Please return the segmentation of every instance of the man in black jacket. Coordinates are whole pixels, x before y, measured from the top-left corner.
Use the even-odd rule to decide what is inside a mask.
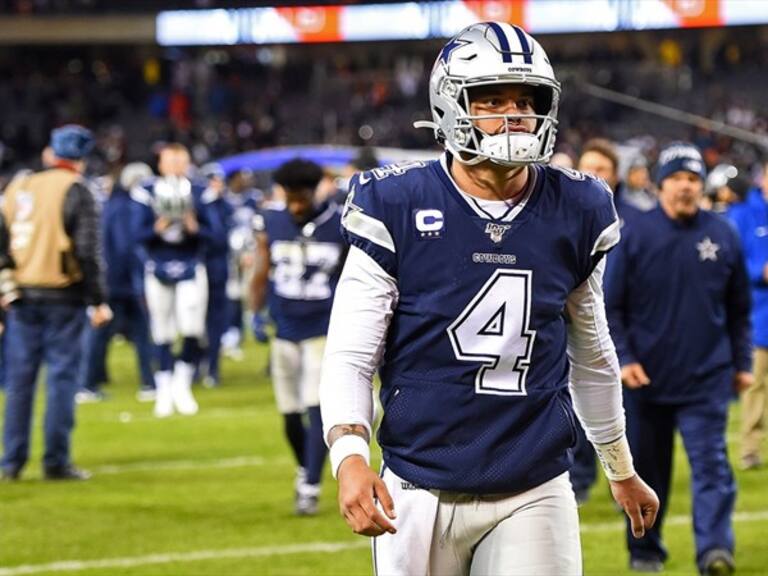
[[[7,311],[7,367],[2,469],[2,477],[7,480],[17,480],[29,456],[29,440],[36,380],[40,364],[46,362],[47,384],[47,403],[44,426],[45,448],[43,459],[43,476],[48,479],[86,480],[90,474],[75,467],[70,460],[70,437],[74,424],[74,397],[76,392],[81,336],[86,313],[94,327],[102,325],[111,320],[111,312],[105,301],[100,239],[95,202],[82,177],[85,167],[85,159],[95,144],[90,131],[80,126],[66,125],[51,132],[51,146],[55,157],[53,166],[40,172],[22,175],[13,180],[6,189],[0,219],[0,303]]]

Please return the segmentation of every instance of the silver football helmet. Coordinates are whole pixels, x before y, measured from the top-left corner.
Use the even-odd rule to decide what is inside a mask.
[[[155,182],[154,189],[153,207],[157,216],[163,216],[172,220],[180,220],[188,210],[193,209],[193,200],[191,183],[186,177],[166,176],[160,178]]]
[[[557,114],[561,89],[545,51],[535,39],[518,27],[505,23],[485,22],[471,25],[463,30],[443,47],[433,67],[430,78],[430,104],[433,122],[416,122],[414,126],[433,128],[438,141],[461,162],[471,165],[488,160],[504,166],[520,166],[532,163],[547,162],[553,153],[557,123]],[[470,112],[470,88],[499,84],[531,85],[535,90],[534,114],[508,114],[472,116]],[[475,121],[480,119],[503,118],[506,128],[501,134],[487,134],[478,128]],[[516,121],[523,118],[536,118],[535,133],[528,133],[510,130],[510,121]]]

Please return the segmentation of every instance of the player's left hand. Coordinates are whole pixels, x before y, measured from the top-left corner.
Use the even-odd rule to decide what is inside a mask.
[[[630,519],[632,532],[635,538],[641,538],[645,535],[645,531],[654,525],[659,507],[659,500],[656,493],[636,474],[630,478],[622,481],[610,481],[611,492],[615,500],[624,510]]]
[[[740,393],[745,391],[749,388],[754,384],[754,377],[752,373],[743,371],[735,372],[734,379],[734,389]]]
[[[345,520],[355,533],[363,536],[376,537],[386,533],[394,534],[398,531],[390,521],[396,518],[393,501],[385,484],[378,474],[368,466],[362,456],[352,455],[342,461],[337,474],[339,483],[338,496],[340,511]],[[375,504],[376,499],[381,503],[383,513]]]

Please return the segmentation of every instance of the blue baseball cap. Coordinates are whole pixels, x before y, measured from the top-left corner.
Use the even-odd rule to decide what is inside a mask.
[[[662,181],[674,173],[680,171],[686,171],[694,174],[700,177],[703,181],[706,177],[706,167],[699,149],[694,145],[687,142],[677,141],[669,144],[660,152],[657,165],[656,174],[656,183],[661,186]]]
[[[95,143],[93,133],[89,130],[82,126],[73,124],[68,124],[55,129],[51,132],[50,145],[57,157],[72,160],[79,160],[85,157],[93,150]]]

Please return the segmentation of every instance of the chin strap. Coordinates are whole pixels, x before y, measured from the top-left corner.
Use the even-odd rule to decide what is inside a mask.
[[[425,120],[422,120],[413,122],[413,127],[418,129],[421,128],[427,128],[433,130],[436,141],[441,144],[445,141],[445,137],[444,133],[438,124],[434,122]]]
[[[441,130],[438,124],[432,121],[422,120],[413,122],[413,127],[418,129],[422,128],[426,128],[433,129],[436,131]]]

